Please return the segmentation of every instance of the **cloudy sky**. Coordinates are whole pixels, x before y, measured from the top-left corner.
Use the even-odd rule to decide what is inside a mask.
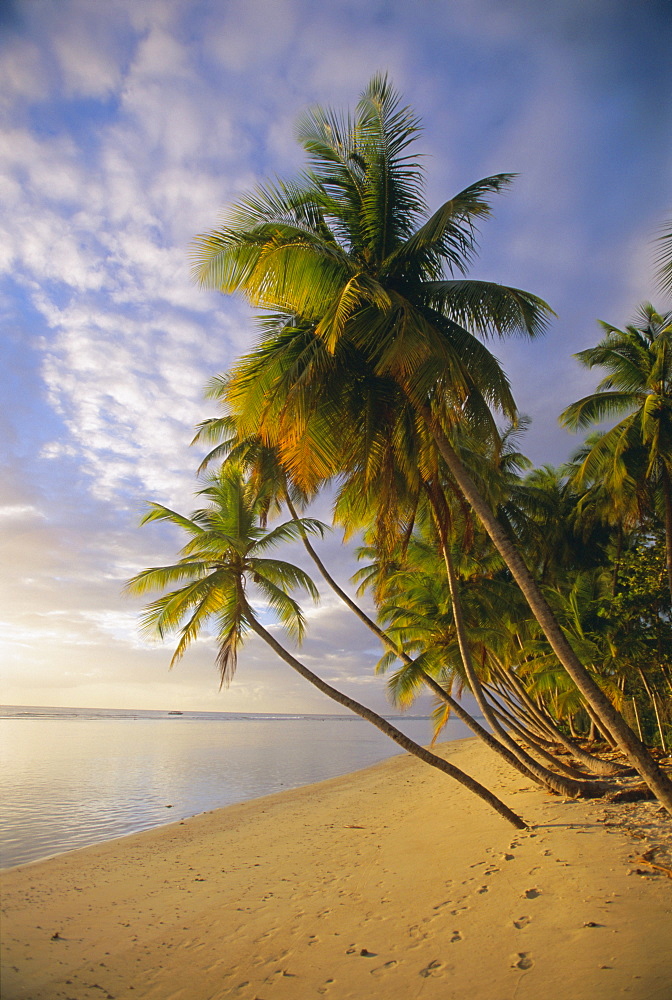
[[[251,315],[243,304],[193,286],[187,253],[193,236],[215,225],[221,208],[264,177],[290,175],[302,164],[292,125],[310,103],[351,106],[374,72],[384,69],[422,118],[428,201],[434,206],[485,174],[512,170],[520,175],[484,230],[475,275],[527,288],[548,300],[558,315],[543,342],[497,344],[521,409],[534,419],[524,448],[536,463],[563,461],[577,442],[557,426],[557,412],[594,386],[570,355],[596,341],[596,318],[625,324],[643,299],[658,302],[652,277],[652,240],[672,208],[671,11],[666,0],[352,0],[2,0],[0,6],[0,309],[2,316],[2,419],[0,660],[5,704],[265,711],[326,711],[332,706],[251,641],[241,656],[238,676],[229,691],[218,693],[211,642],[200,643],[171,674],[169,647],[141,642],[136,627],[139,603],[120,596],[123,583],[134,571],[173,559],[175,538],[158,527],[136,528],[143,501],[151,498],[189,512],[200,453],[189,447],[195,423],[213,413],[201,395],[204,383],[253,342]],[[384,685],[370,673],[378,651],[326,594],[303,651],[310,666],[377,709],[385,706]],[[356,567],[334,536],[323,548],[343,583]]]

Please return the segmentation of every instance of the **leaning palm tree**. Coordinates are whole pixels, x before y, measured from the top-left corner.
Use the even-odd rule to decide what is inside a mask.
[[[450,472],[501,553],[562,664],[629,759],[672,813],[672,786],[580,662],[525,563],[464,466],[451,440],[454,423],[469,418],[475,426],[492,426],[491,406],[515,420],[515,405],[506,375],[478,337],[541,334],[552,310],[537,296],[516,288],[464,277],[476,251],[476,226],[490,214],[489,196],[508,186],[513,176],[503,173],[476,182],[429,215],[422,193],[423,176],[418,161],[408,151],[420,128],[417,117],[403,106],[385,77],[374,77],[351,117],[318,108],[303,116],[297,134],[308,154],[309,168],[298,180],[261,186],[232,209],[219,229],[196,239],[194,272],[201,283],[227,293],[242,292],[252,304],[266,310],[262,344],[234,366],[225,389],[225,399],[244,434],[257,433],[279,448],[283,463],[306,489],[348,469],[342,467],[342,412],[369,398],[365,385],[375,379],[385,404],[368,413],[378,434],[397,434],[402,423],[407,439],[429,434]]]
[[[236,670],[238,651],[250,631],[263,640],[280,658],[325,695],[371,723],[408,752],[453,778],[486,802],[517,829],[524,829],[527,824],[484,786],[447,761],[416,744],[385,719],[327,683],[289,652],[262,622],[251,601],[249,589],[253,588],[292,638],[300,641],[306,628],[302,610],[289,592],[300,587],[317,601],[319,595],[310,577],[303,570],[285,561],[269,558],[266,553],[280,542],[298,540],[302,533],[321,532],[321,523],[309,518],[297,519],[269,528],[262,526],[268,507],[268,497],[263,487],[246,481],[239,468],[227,466],[200,492],[209,502],[189,518],[153,502],[142,523],[160,520],[175,524],[190,536],[176,564],[144,570],[129,581],[127,591],[135,595],[180,584],[148,605],[143,616],[143,629],[162,638],[168,633],[179,632],[179,640],[170,665],[174,664],[209,624],[214,623],[218,651],[216,659],[222,684],[229,684]]]
[[[648,302],[640,307],[637,322],[621,330],[607,323],[600,323],[606,335],[595,347],[579,352],[576,356],[585,367],[603,367],[608,373],[594,392],[567,407],[560,416],[561,422],[571,430],[584,428],[613,416],[623,416],[619,423],[597,440],[586,456],[577,473],[579,481],[602,481],[616,498],[647,487],[652,495],[660,497],[665,528],[668,584],[672,596],[672,313],[658,314]]]
[[[302,529],[291,495],[298,491],[279,461],[276,449],[266,446],[257,438],[245,440],[235,436],[235,423],[227,417],[207,420],[200,425],[194,441],[215,444],[203,461],[201,469],[215,461],[242,462],[249,477],[256,482],[263,483],[268,496],[273,498],[277,507],[284,503],[297,523],[304,547],[326,582],[350,611],[375,634],[394,659],[399,658],[405,666],[406,676],[412,675],[417,682],[429,688],[442,703],[465,723],[481,741],[526,777],[541,781],[521,760],[518,748],[513,753],[495,736],[482,727],[437,679],[417,661],[413,661],[403,646],[393,640],[334,579],[313,546],[306,531]],[[349,533],[370,524],[372,505],[362,493],[357,479],[351,474],[339,491],[335,503],[337,519]],[[383,481],[389,477],[389,461],[382,461],[386,476],[376,482],[376,499],[389,497],[394,507],[391,512],[385,503],[384,515],[379,511],[373,531],[377,539],[386,547],[390,540],[398,536],[398,524],[394,523],[401,511],[401,505]],[[598,794],[600,790],[596,784],[579,786],[578,782],[573,788],[566,784],[561,790],[565,795]],[[398,472],[395,478],[398,490],[404,477]],[[410,506],[417,512],[419,497],[415,497]],[[361,461],[370,467],[371,463],[363,454]],[[349,436],[358,441],[358,435],[354,429]],[[413,512],[410,517],[411,528],[415,516]],[[401,545],[410,543],[410,535]],[[453,607],[459,603],[455,595]],[[594,759],[589,757],[590,764],[595,764]],[[216,394],[216,380],[212,387]],[[460,646],[465,651],[465,641]]]

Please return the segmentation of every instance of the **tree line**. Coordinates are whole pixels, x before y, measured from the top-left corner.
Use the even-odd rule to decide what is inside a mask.
[[[165,520],[181,527],[188,539],[176,563],[140,572],[127,586],[132,593],[164,592],[146,608],[142,625],[151,634],[179,636],[174,663],[203,629],[215,629],[221,683],[231,680],[246,635],[256,633],[289,665],[335,701],[374,723],[396,742],[474,791],[517,827],[525,822],[484,786],[430,750],[415,745],[387,721],[325,682],[279,642],[267,612],[299,643],[306,628],[296,589],[317,600],[315,584],[305,571],[271,555],[276,544],[301,540],[323,580],[380,640],[391,699],[406,708],[422,690],[434,695],[436,734],[453,713],[513,768],[560,795],[598,797],[613,787],[613,777],[633,768],[672,814],[672,783],[651,749],[669,747],[672,700],[672,317],[646,304],[625,330],[604,323],[601,342],[576,356],[581,363],[606,373],[592,394],[566,408],[560,421],[574,431],[619,418],[612,429],[593,431],[568,464],[534,469],[519,448],[526,422],[517,409],[508,378],[489,346],[494,338],[542,336],[555,313],[531,292],[466,276],[477,255],[478,226],[491,214],[491,199],[513,181],[510,173],[481,179],[430,213],[424,198],[424,174],[414,146],[422,126],[382,74],[373,78],[352,113],[312,108],[299,121],[296,134],[306,153],[306,168],[295,178],[261,185],[229,209],[220,227],[194,241],[194,273],[201,285],[243,295],[258,311],[259,341],[207,387],[220,412],[200,425],[195,439],[211,448],[202,466],[201,507],[189,517],[152,502],[143,521]],[[334,523],[360,541],[357,601],[336,582],[312,543],[327,527],[304,512],[328,488],[333,495]],[[672,237],[661,237],[660,282],[670,286]],[[464,688],[472,692],[486,726],[466,710],[459,697]]]

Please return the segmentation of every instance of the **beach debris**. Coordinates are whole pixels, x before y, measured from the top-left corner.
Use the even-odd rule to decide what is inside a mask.
[[[614,803],[634,802],[645,800],[651,800],[655,798],[654,794],[645,783],[641,783],[629,788],[625,788],[609,794],[605,797],[607,802]]]
[[[664,846],[654,845],[642,854],[637,860],[645,863],[649,865],[653,868],[664,873],[667,877],[672,878],[672,868],[667,865],[660,864],[661,860],[668,860],[667,856],[663,858],[656,858],[657,853],[661,853],[665,855],[669,855],[668,851]],[[641,870],[637,870],[637,874],[641,874]]]
[[[604,926],[600,924],[593,921],[586,921],[588,922],[584,922],[583,926],[587,928],[594,928],[600,927]]]
[[[367,948],[362,948],[359,953],[361,957],[377,957],[375,953],[370,952]]]
[[[52,941],[63,940],[63,939],[58,931],[56,931],[56,932],[52,934],[51,939]]]

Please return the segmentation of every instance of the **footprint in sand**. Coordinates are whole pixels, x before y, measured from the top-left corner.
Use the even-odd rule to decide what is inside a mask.
[[[511,967],[516,969],[527,970],[531,968],[534,963],[528,953],[522,952],[524,953],[517,953],[513,958]]]
[[[398,966],[398,962],[395,960],[390,960],[382,965],[370,970],[371,974],[377,977],[381,976],[391,971]]]
[[[483,894],[488,892],[489,891],[489,887],[484,885],[480,887],[476,890],[478,894]]]
[[[522,915],[518,919],[513,921],[513,926],[518,929],[522,929],[527,926],[530,922],[530,916]]]
[[[541,890],[536,888],[532,888],[525,891],[524,897],[528,899],[535,899],[541,895]]]
[[[451,943],[462,941],[463,939],[461,932],[459,930],[455,930],[454,932],[453,930],[453,935],[450,940],[451,940]]]
[[[437,960],[432,960],[427,966],[420,970],[419,975],[424,978],[440,976],[442,973],[443,967],[443,963]]]

